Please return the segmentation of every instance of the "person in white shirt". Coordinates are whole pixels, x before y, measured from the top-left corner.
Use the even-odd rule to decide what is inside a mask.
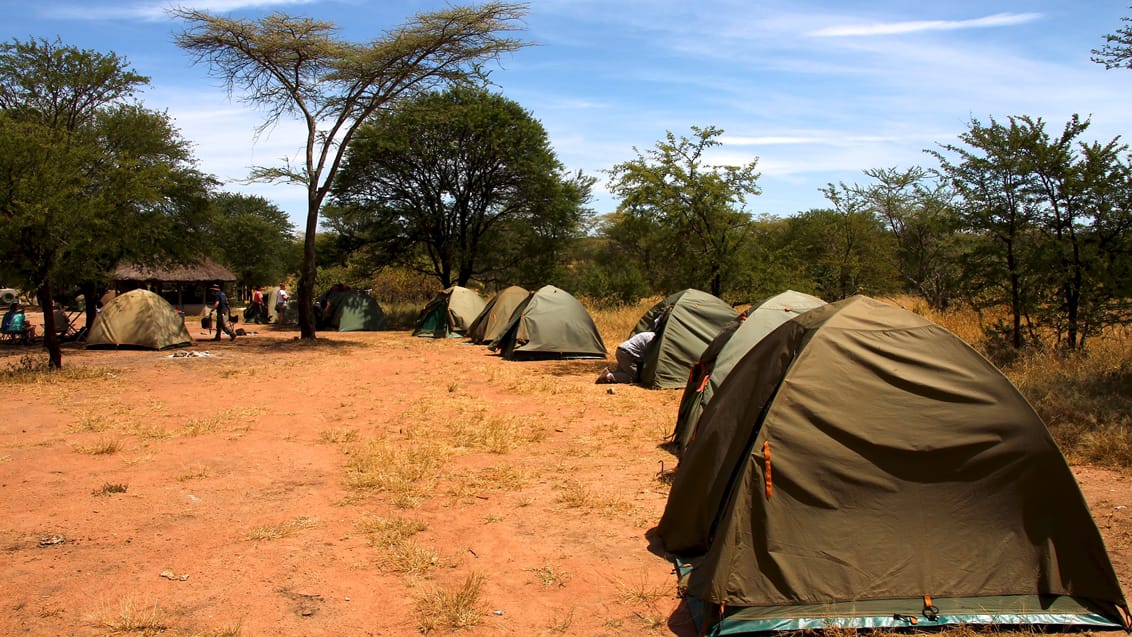
[[[277,315],[278,325],[282,326],[284,323],[288,299],[288,296],[285,285],[281,283],[277,295],[275,310]]]
[[[617,367],[613,370],[606,368],[597,379],[597,383],[633,383],[639,379],[639,368],[656,333],[652,331],[644,331],[633,336],[619,345],[616,350]]]

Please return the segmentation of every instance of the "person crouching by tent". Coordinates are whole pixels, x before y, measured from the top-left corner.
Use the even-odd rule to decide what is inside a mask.
[[[235,340],[236,334],[230,325],[229,313],[230,309],[228,298],[221,289],[219,285],[214,284],[209,289],[214,293],[215,299],[213,305],[213,311],[215,318],[216,336],[211,340],[220,340],[222,332],[228,334],[231,340]]]
[[[639,380],[640,366],[655,335],[654,331],[644,331],[632,336],[617,347],[615,354],[617,362],[616,370],[605,369],[599,376],[596,382],[600,384],[619,383],[632,383]]]

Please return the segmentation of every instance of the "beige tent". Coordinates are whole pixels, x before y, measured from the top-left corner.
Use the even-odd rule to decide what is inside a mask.
[[[192,339],[185,326],[183,317],[170,304],[157,294],[143,289],[137,289],[119,295],[109,302],[96,317],[87,339],[87,348],[136,348],[161,350],[192,345]]]
[[[937,627],[960,624],[1067,626],[1109,630],[1129,626],[1127,606],[1099,532],[1067,464],[1040,418],[1006,377],[956,336],[918,315],[866,297],[855,297],[798,315],[769,334],[737,362],[701,416],[696,437],[687,445],[657,530],[665,548],[675,554],[690,608],[708,634],[827,628]]]
[[[435,296],[423,309],[414,327],[413,335],[432,338],[462,338],[470,325],[481,312],[485,305],[483,298],[473,290],[459,286],[451,286]]]
[[[530,293],[525,288],[518,286],[511,286],[498,293],[488,301],[481,312],[470,325],[466,334],[474,344],[490,344],[502,336],[505,329],[508,325],[514,309],[526,301]]]

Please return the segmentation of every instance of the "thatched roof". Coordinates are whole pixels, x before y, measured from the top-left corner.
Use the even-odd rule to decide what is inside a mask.
[[[235,275],[226,268],[205,256],[200,262],[194,265],[177,265],[150,267],[131,263],[119,264],[112,273],[112,280],[140,282],[153,281],[177,283],[231,282],[236,280]]]

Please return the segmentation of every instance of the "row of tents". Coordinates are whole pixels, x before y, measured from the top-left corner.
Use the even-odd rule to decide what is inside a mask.
[[[736,313],[728,304],[703,292],[687,290],[664,299],[643,315],[633,332],[656,331],[639,372],[643,386],[684,388],[671,441],[679,459],[657,534],[675,562],[679,585],[702,635],[731,635],[831,628],[931,629],[954,625],[1005,625],[1103,630],[1132,628],[1128,607],[1099,532],[1072,473],[1044,423],[1011,382],[979,353],[947,330],[912,312],[861,295],[831,304],[790,290]]]
[[[570,294],[551,284],[531,292],[516,286],[505,289],[486,302],[473,290],[456,285],[442,291],[426,304],[413,329],[413,336],[442,338],[470,336],[474,342],[488,345],[508,359],[519,360],[543,358],[606,358],[606,349],[597,328],[585,307]],[[96,318],[87,339],[87,347],[94,348],[130,347],[161,350],[192,345],[192,341],[181,315],[165,299],[150,291],[139,289],[118,296],[108,302]],[[368,331],[388,329],[388,320],[378,302],[365,291],[345,289],[326,294],[318,302],[319,329],[341,331]],[[269,291],[267,305],[274,321],[274,291]]]
[[[1071,471],[1040,417],[1000,371],[955,335],[914,313],[861,295],[833,303],[789,290],[739,313],[722,300],[696,289],[669,296],[645,312],[632,332],[656,331],[639,373],[644,387],[683,389],[671,442],[680,460],[656,533],[676,564],[680,587],[702,634],[723,635],[829,628],[934,628],[968,623],[1105,630],[1132,627],[1127,605],[1100,534]],[[589,314],[573,296],[551,285],[532,292],[515,286],[485,301],[469,289],[449,288],[425,305],[413,334],[436,338],[466,337],[516,360],[551,357],[606,358],[606,348]],[[124,342],[126,329],[171,334],[148,341],[156,350],[191,343],[183,321],[159,296],[139,290],[120,296],[102,310],[88,339],[90,347]],[[341,309],[337,329],[351,329],[350,306],[372,316],[381,309],[353,292],[328,304]],[[136,317],[124,324],[114,319],[118,312]]]

